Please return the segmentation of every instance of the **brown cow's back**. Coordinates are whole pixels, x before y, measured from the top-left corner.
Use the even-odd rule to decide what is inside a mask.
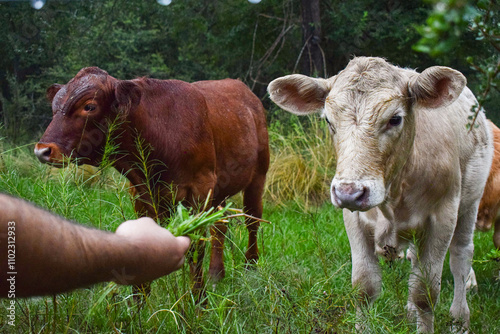
[[[176,200],[187,199],[190,203],[205,198],[210,189],[216,183],[215,172],[215,151],[213,145],[212,131],[206,126],[208,118],[208,111],[202,94],[189,83],[176,80],[160,80],[145,78],[132,80],[140,88],[141,94],[140,102],[136,108],[130,111],[121,131],[120,146],[120,152],[126,152],[126,156],[118,158],[114,165],[120,171],[127,174],[127,176],[138,190],[139,195],[149,191],[145,185],[143,171],[137,167],[137,157],[141,155],[141,150],[148,154],[150,176],[156,175],[163,185],[173,184],[177,187]],[[161,197],[163,202],[171,202],[170,190],[162,186]],[[154,214],[150,208],[146,208],[150,215]],[[162,205],[161,211],[166,211],[167,207]],[[135,204],[142,206],[141,202]]]
[[[230,196],[247,187],[251,180],[247,175],[255,175],[256,172],[265,173],[269,164],[268,137],[266,126],[265,111],[259,99],[239,80],[226,79],[217,81],[200,81],[192,84],[203,94],[207,104],[209,119],[213,133],[215,148],[217,152],[217,182],[216,197],[221,199]],[[230,112],[238,109],[238,113]]]
[[[219,202],[246,188],[259,168],[264,175],[269,163],[268,140],[266,125],[265,112],[259,99],[241,81],[229,79],[216,81],[201,81],[192,84],[176,80],[137,79],[135,83],[141,86],[143,94],[139,108],[129,116],[134,128],[147,143],[153,143],[152,158],[162,161],[169,170],[164,182],[187,186],[191,190],[179,189],[178,199],[194,196],[203,198],[207,195],[210,188],[214,188],[215,201]],[[198,175],[200,170],[213,169],[215,179]],[[128,150],[134,151],[136,143],[132,140],[126,145]],[[202,177],[197,184],[186,184]]]

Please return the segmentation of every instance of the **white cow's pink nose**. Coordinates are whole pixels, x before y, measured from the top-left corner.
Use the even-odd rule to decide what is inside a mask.
[[[332,190],[331,188],[332,198],[332,202],[336,205],[341,208],[346,208],[354,211],[359,210],[366,210],[368,207],[368,203],[369,189],[363,185],[351,182],[347,183],[342,183],[332,184]]]

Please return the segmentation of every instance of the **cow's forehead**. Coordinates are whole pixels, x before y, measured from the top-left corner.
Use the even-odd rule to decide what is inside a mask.
[[[107,80],[107,76],[99,74],[87,74],[82,76],[78,76],[72,79],[68,84],[68,93],[72,94],[77,93],[77,94],[83,91],[88,90],[97,89],[101,87],[105,84]]]
[[[380,113],[384,112],[387,108],[399,106],[405,106],[406,97],[401,91],[392,89],[380,88],[375,91],[362,92],[358,90],[353,90],[349,89],[338,91],[331,91],[325,101],[325,113],[341,117],[343,115],[357,115],[357,118],[368,117],[371,119],[377,118]]]
[[[375,93],[381,90],[390,90],[399,91],[405,84],[407,80],[404,70],[379,59],[365,58],[360,60],[356,59],[351,61],[347,67],[336,76],[332,90],[340,92],[347,90],[355,91],[361,93]]]
[[[53,109],[62,112],[64,115],[72,105],[81,98],[89,94],[93,94],[97,97],[103,93],[106,87],[107,77],[99,74],[87,74],[85,75],[77,76],[71,80],[58,91],[53,100]]]
[[[337,75],[332,83],[332,87],[326,99],[325,111],[347,113],[367,114],[372,113],[395,100],[399,100],[404,101],[408,79],[404,70],[378,59],[365,58],[353,63],[353,61],[341,72]]]

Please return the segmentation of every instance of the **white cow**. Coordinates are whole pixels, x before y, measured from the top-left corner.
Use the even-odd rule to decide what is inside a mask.
[[[272,81],[268,88],[271,99],[283,109],[299,115],[320,113],[330,125],[337,162],[336,173],[331,185],[331,199],[334,205],[343,209],[344,221],[352,252],[352,285],[358,287],[369,302],[378,295],[381,285],[381,272],[376,255],[393,258],[410,243],[412,270],[409,281],[408,313],[416,316],[418,332],[433,332],[433,308],[438,299],[445,255],[450,249],[450,265],[454,280],[454,297],[450,311],[453,317],[468,327],[470,313],[466,299],[466,280],[470,270],[473,253],[473,233],[478,207],[489,172],[493,151],[491,134],[483,112],[479,113],[474,126],[467,127],[472,106],[476,103],[475,97],[467,87],[465,77],[459,72],[447,67],[431,67],[421,73],[397,67],[379,58],[358,57],[353,59],[343,71],[330,79],[313,78],[301,75],[289,75]]]

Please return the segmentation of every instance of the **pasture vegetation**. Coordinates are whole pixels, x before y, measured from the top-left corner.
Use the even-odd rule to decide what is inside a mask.
[[[259,235],[260,260],[253,270],[246,269],[244,262],[247,234],[244,224],[236,220],[231,221],[225,250],[226,278],[214,286],[208,281],[206,299],[198,305],[190,291],[189,271],[186,264],[184,269],[152,283],[152,293],[140,308],[133,300],[131,287],[105,283],[56,296],[16,300],[16,325],[14,330],[4,321],[0,321],[0,333],[266,333],[354,333],[356,294],[350,283],[351,266],[349,245],[342,221],[342,213],[329,203],[328,187],[333,173],[334,160],[329,149],[330,138],[323,121],[313,117],[302,123],[292,119],[271,122],[272,165],[269,173],[263,218],[272,222],[262,225]],[[132,207],[128,181],[109,166],[91,170],[71,165],[63,169],[55,169],[38,162],[32,153],[32,146],[12,148],[0,141],[0,191],[20,197],[77,222],[113,232],[123,220],[137,218]],[[500,333],[500,284],[495,277],[499,269],[490,233],[475,234],[476,253],[474,266],[479,284],[478,290],[469,294],[472,333]],[[407,281],[410,267],[409,261],[397,261],[391,263],[381,262],[383,269],[383,288],[380,296],[371,308],[364,311],[362,321],[370,333],[413,333],[416,327],[406,318]],[[436,333],[448,333],[451,318],[447,315],[453,293],[453,280],[446,261],[444,270],[440,302],[436,309]],[[1,300],[0,319],[6,319],[7,300]],[[238,197],[233,200],[237,208],[242,205]]]

